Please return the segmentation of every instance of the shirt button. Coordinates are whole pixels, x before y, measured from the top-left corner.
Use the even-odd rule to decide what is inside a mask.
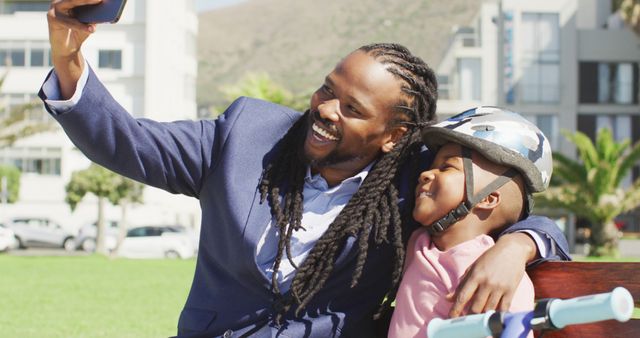
[[[224,332],[223,337],[224,338],[228,338],[232,337],[233,332],[232,330],[228,330]]]

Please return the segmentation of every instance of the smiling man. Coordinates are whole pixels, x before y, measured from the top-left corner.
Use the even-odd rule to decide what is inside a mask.
[[[374,315],[387,295],[391,301],[403,267],[405,238],[416,225],[410,220],[411,189],[418,172],[405,162],[409,153],[421,151],[418,142],[421,128],[435,120],[437,86],[433,70],[403,47],[395,44],[375,44],[361,47],[340,61],[311,99],[309,110],[304,115],[285,107],[249,98],[239,98],[216,120],[163,123],[131,117],[110,95],[82,57],[81,46],[96,27],[81,24],[68,15],[74,6],[93,3],[99,0],[55,0],[48,14],[51,48],[54,68],[39,94],[50,112],[73,141],[90,159],[121,174],[168,191],[199,198],[202,209],[201,239],[193,285],[178,324],[179,337],[281,336],[286,337],[374,336]],[[539,251],[531,238],[552,238],[547,245],[565,244],[561,234],[549,220],[532,217],[511,227],[470,271],[454,302],[454,315],[469,303],[472,309],[495,308],[490,299],[502,299],[507,305],[527,262],[546,254],[544,245]],[[513,231],[527,228],[529,233]]]

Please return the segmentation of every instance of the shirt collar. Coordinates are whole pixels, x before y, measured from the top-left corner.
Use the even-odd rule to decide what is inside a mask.
[[[314,175],[311,174],[310,166],[308,166],[305,178],[305,185],[309,185],[317,189],[326,190],[340,189],[340,187],[346,184],[356,183],[358,189],[364,180],[375,163],[375,161],[373,161],[359,172],[355,175],[344,180],[336,186],[329,189],[328,184],[326,181],[319,173]]]

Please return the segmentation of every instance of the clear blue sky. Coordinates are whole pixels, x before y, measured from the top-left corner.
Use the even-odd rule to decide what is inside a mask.
[[[232,5],[247,0],[196,0],[196,9],[199,13],[200,12],[226,6]]]

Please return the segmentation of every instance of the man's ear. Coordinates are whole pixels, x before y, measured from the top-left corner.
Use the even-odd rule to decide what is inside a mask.
[[[501,195],[500,191],[494,191],[484,198],[479,202],[475,205],[475,207],[486,210],[489,210],[497,208],[501,202]]]
[[[382,151],[386,153],[391,152],[396,144],[400,139],[407,131],[407,127],[401,125],[399,126],[395,126],[389,133],[385,142],[382,146]]]

